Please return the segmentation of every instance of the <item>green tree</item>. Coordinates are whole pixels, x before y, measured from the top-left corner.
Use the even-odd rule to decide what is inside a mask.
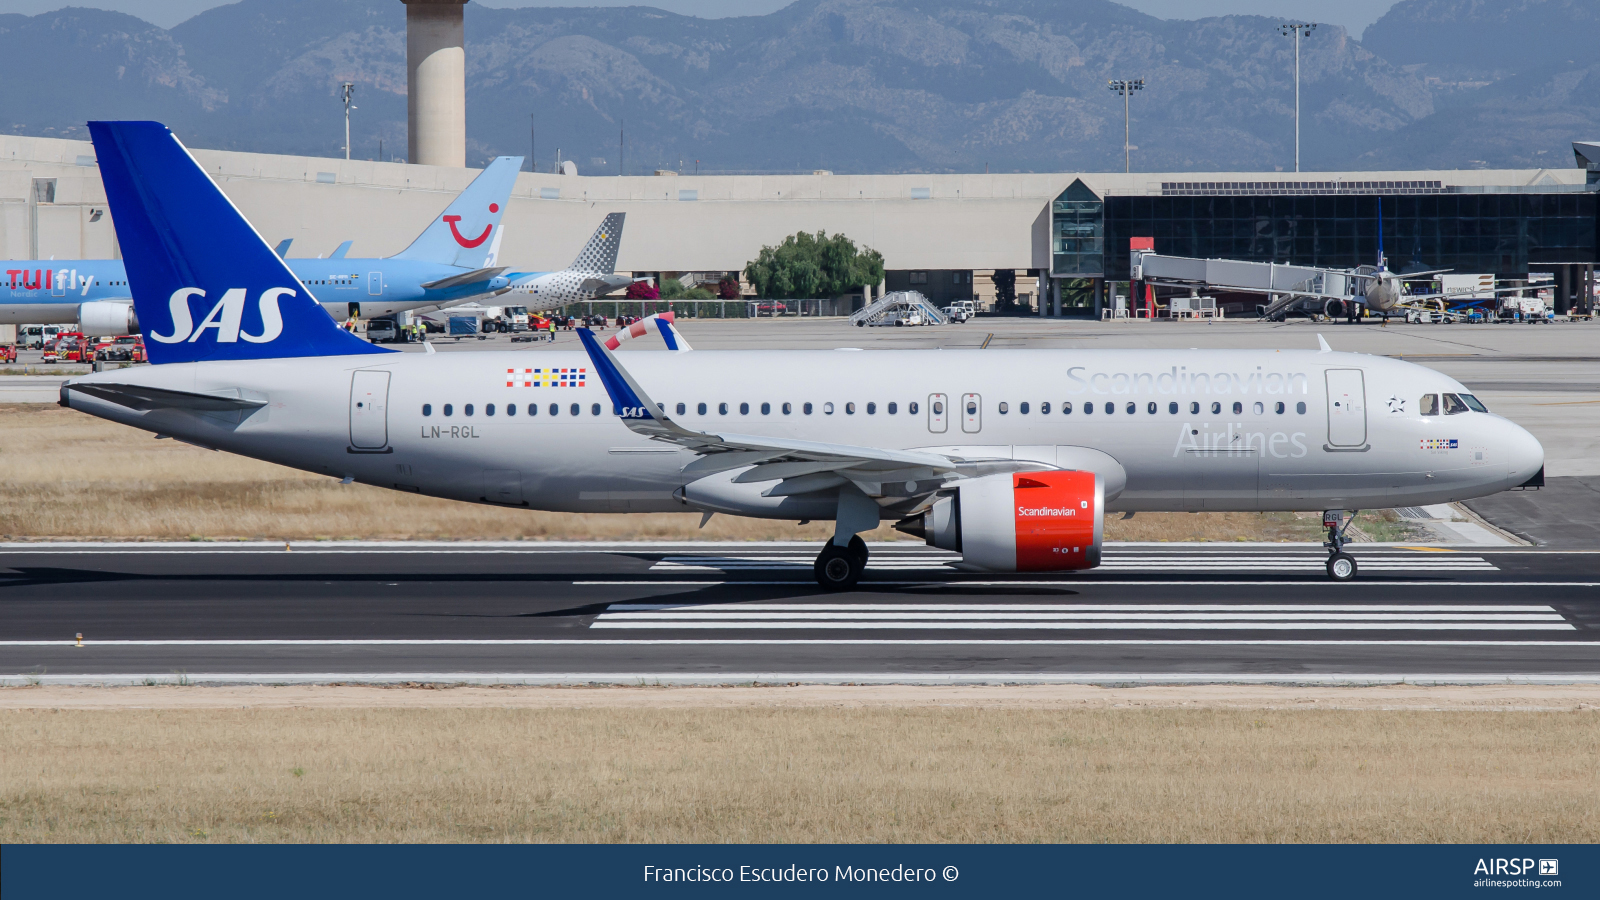
[[[804,232],[789,236],[777,247],[764,246],[757,258],[745,266],[745,277],[755,288],[758,296],[765,299],[805,299],[835,297],[866,285],[882,282],[884,270],[882,254],[869,248],[858,248],[855,243],[843,234],[830,236],[820,230],[814,235]]]
[[[1010,311],[1016,303],[1016,275],[1014,270],[995,270],[992,277],[996,293],[995,311]]]

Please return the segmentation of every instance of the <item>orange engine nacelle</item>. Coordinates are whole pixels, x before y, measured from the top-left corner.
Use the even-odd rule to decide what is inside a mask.
[[[1055,571],[1092,568],[1100,564],[1103,535],[1104,486],[1094,472],[1053,470],[985,476],[957,483],[952,494],[939,498],[927,512],[896,524],[898,529],[924,538],[927,544],[962,553],[966,564],[994,572]]]

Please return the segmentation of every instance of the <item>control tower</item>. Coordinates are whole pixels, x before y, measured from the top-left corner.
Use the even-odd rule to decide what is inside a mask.
[[[408,95],[408,161],[417,164],[458,167],[465,167],[465,97],[463,8],[467,0],[401,0],[406,6]]]

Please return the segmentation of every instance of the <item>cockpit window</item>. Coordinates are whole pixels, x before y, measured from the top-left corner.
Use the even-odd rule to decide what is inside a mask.
[[[1487,407],[1473,395],[1467,394],[1461,394],[1460,398],[1468,407],[1475,411],[1488,413]]]
[[[1463,413],[1468,411],[1468,406],[1455,394],[1442,394],[1444,403],[1444,411],[1446,415],[1451,415]]]
[[[1419,413],[1423,416],[1435,416],[1439,414],[1438,394],[1425,394],[1420,398],[1419,405]]]

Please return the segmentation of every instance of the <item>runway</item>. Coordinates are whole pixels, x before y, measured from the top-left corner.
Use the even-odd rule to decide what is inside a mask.
[[[958,570],[953,555],[911,544],[876,545],[859,591],[823,594],[810,579],[814,544],[481,544],[15,544],[0,546],[0,677],[16,683],[440,681],[485,683],[1090,682],[1187,682],[1600,681],[1600,554],[1528,548],[1354,548],[1363,573],[1355,584],[1334,584],[1323,575],[1321,548],[1304,545],[1121,545],[1107,548],[1104,567],[1080,574],[999,576]]]

